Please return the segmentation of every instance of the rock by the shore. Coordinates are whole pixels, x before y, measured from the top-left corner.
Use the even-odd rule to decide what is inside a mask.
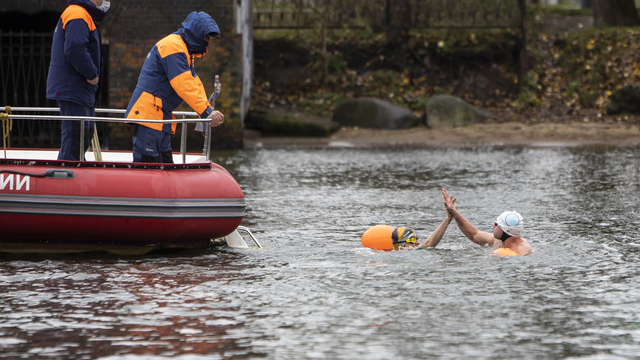
[[[346,101],[336,108],[333,115],[333,120],[342,126],[392,130],[409,128],[415,126],[419,123],[419,119],[409,110],[390,103],[385,101],[371,98],[361,98]]]
[[[262,135],[273,136],[278,136],[325,137],[339,129],[340,125],[328,119],[320,118],[307,115],[303,116],[301,114],[291,111],[275,111],[251,110],[245,119],[245,128],[259,131]]]
[[[437,95],[429,100],[426,106],[426,124],[431,128],[449,128],[466,126],[493,117],[489,112],[479,109],[469,104],[463,100],[457,97],[449,95]]]
[[[607,114],[611,115],[616,114],[640,114],[640,84],[629,84],[613,92],[611,96],[611,100],[606,109]]]

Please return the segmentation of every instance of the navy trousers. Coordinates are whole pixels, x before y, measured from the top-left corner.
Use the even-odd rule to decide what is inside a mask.
[[[155,130],[145,126],[137,124],[137,128],[133,138],[133,162],[154,163],[173,163],[171,141],[171,133],[167,131],[163,131]],[[165,124],[165,129],[167,126],[170,132],[170,124]]]
[[[74,120],[63,120],[61,127],[61,145],[57,160],[71,160],[78,161],[80,158],[80,130],[81,122]],[[66,116],[78,116],[95,117],[95,108],[80,105],[66,101],[58,101],[60,109],[61,115]],[[84,144],[83,155],[89,147],[94,131],[94,121],[85,121]]]

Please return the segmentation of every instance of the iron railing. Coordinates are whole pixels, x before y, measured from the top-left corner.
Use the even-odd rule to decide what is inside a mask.
[[[56,101],[47,99],[46,94],[48,70],[51,59],[51,46],[53,38],[53,33],[14,31],[4,32],[0,30],[0,103],[23,107],[58,107]],[[13,129],[14,145],[22,147],[50,147],[59,146],[60,132],[60,124],[55,122],[39,120],[17,122]],[[102,90],[100,97],[100,104],[104,107],[108,107],[108,67],[103,65]],[[103,61],[108,64],[108,44],[102,44]],[[107,128],[102,124],[98,124],[100,131]]]
[[[51,54],[52,33],[18,32],[0,32],[0,103],[18,106],[56,106],[55,101],[46,99],[46,84]],[[36,120],[17,123],[13,130],[16,146],[53,146],[55,137],[59,137],[60,129],[49,122]]]
[[[131,123],[131,119],[107,117],[64,116],[58,115],[60,108],[19,107],[11,107],[7,106],[0,109],[8,112],[0,112],[3,122],[12,121],[12,123],[38,120],[46,122],[59,124],[59,121],[66,120],[76,120],[81,122],[79,140],[81,149],[87,149],[89,144],[84,144],[84,121],[93,121],[97,124],[102,123]],[[135,119],[135,122],[163,124],[178,123],[182,124],[180,151],[183,163],[186,163],[187,135],[187,123],[207,122],[206,118],[201,120],[196,112],[188,111],[173,111],[174,119],[163,120]],[[207,160],[210,160],[211,138],[210,126],[207,126],[203,154]],[[97,108],[96,113],[118,114],[125,115],[126,109],[109,109]],[[84,151],[81,150],[80,155],[83,161]],[[20,114],[15,113],[28,113],[28,115]],[[6,137],[3,142],[7,144]],[[12,143],[10,147],[16,147]],[[52,113],[57,115],[50,115]]]
[[[52,33],[16,32],[0,32],[0,103],[18,106],[56,106],[55,102],[46,98],[46,84],[51,55]]]

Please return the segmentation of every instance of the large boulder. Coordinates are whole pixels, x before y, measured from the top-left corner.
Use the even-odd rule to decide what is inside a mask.
[[[640,114],[640,84],[629,84],[613,92],[611,96],[611,100],[606,109],[607,114],[611,115],[624,113],[633,114]]]
[[[449,95],[437,95],[428,101],[426,107],[426,123],[429,128],[446,128],[461,127],[484,120],[493,116],[488,112],[477,108],[469,104],[463,100],[457,97]]]
[[[301,114],[294,111],[274,110],[250,110],[245,119],[245,128],[259,131],[262,135],[273,136],[325,137],[339,129],[340,125],[330,120],[313,116]]]
[[[333,115],[333,120],[343,126],[382,129],[400,129],[409,128],[415,126],[419,123],[419,119],[409,110],[390,103],[385,101],[371,98],[360,98],[346,101],[336,108]]]

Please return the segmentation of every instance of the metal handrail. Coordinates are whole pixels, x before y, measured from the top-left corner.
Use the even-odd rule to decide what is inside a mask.
[[[10,119],[37,120],[76,120],[81,122],[80,133],[80,147],[84,150],[84,121],[108,122],[125,123],[139,122],[146,123],[158,123],[162,124],[173,123],[182,123],[182,130],[180,150],[183,162],[186,163],[186,144],[187,140],[186,133],[187,129],[186,127],[187,123],[196,123],[204,120],[199,118],[197,113],[192,111],[173,111],[174,116],[182,116],[182,119],[155,120],[147,119],[132,119],[105,117],[75,116],[47,115],[21,115],[11,114],[6,117]],[[10,107],[12,112],[59,112],[60,108],[46,107]],[[114,109],[96,108],[94,112],[99,113],[126,114],[126,109]],[[206,131],[205,144],[209,144],[209,138],[212,132]],[[80,151],[80,161],[84,161],[84,152]],[[191,118],[187,119],[187,116],[194,116],[197,118]],[[206,160],[210,160],[209,155]]]
[[[84,120],[102,122],[136,123],[140,122],[147,123],[158,123],[162,124],[173,123],[195,123],[205,121],[204,119],[174,119],[162,120],[140,119],[127,119],[121,118],[101,117],[79,116],[67,116],[45,115],[18,115],[12,114],[7,116],[10,119],[20,119],[27,120],[25,119],[40,120],[77,120],[81,121]]]
[[[56,107],[11,107],[11,111],[32,112],[58,112],[61,110]],[[102,113],[125,114],[127,109],[114,109],[100,108],[96,108],[95,111],[97,113]],[[173,111],[172,113],[177,116],[198,116],[197,112],[189,111]],[[5,108],[3,105],[1,108]]]
[[[241,231],[246,233],[254,242],[259,248],[262,248],[262,246],[255,237],[249,229],[249,228],[242,226],[238,226],[236,230],[237,231]]]

